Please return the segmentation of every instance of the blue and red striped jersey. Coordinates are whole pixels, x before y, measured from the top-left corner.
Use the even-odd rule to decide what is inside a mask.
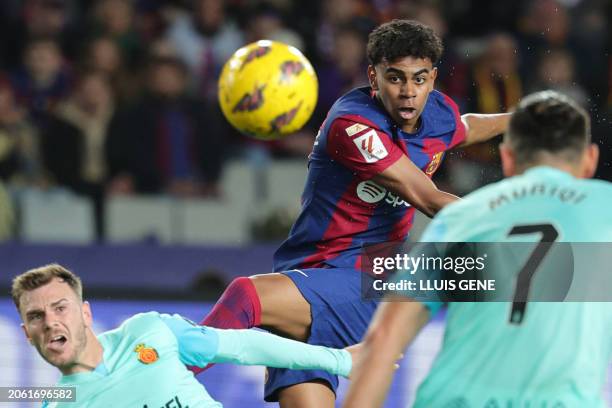
[[[431,92],[422,113],[419,128],[415,133],[406,133],[398,127],[368,87],[353,89],[337,100],[330,110],[318,133],[308,164],[308,174],[302,198],[302,210],[287,238],[276,252],[273,259],[275,271],[314,267],[357,267],[361,247],[366,244],[405,240],[412,225],[414,208],[396,195],[370,179],[397,161],[402,155],[406,155],[430,177],[437,169],[445,152],[465,140],[465,131],[456,104],[447,96],[437,91]]]

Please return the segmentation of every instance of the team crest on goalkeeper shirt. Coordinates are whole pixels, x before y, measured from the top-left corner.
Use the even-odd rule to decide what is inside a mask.
[[[138,360],[142,363],[147,365],[156,362],[159,358],[158,352],[152,347],[148,347],[143,343],[141,343],[136,346],[134,350],[138,355]]]

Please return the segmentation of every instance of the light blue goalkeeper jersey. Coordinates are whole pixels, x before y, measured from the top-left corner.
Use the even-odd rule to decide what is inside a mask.
[[[512,324],[509,320],[512,304],[508,302],[486,303],[450,303],[443,345],[428,376],[418,389],[415,407],[472,408],[538,408],[605,407],[602,390],[612,355],[612,303],[528,303],[521,324]],[[422,242],[505,242],[514,227],[526,225],[553,225],[558,233],[557,241],[574,242],[612,242],[612,184],[603,181],[576,179],[567,173],[548,167],[536,167],[519,176],[513,177],[483,188],[467,196],[463,200],[447,207],[437,215],[425,232]],[[540,238],[532,234],[514,238],[536,241]]]
[[[209,363],[233,363],[245,365],[264,365],[297,369],[324,369],[337,375],[348,376],[352,365],[351,356],[347,351],[309,345],[254,330],[222,330],[196,325],[178,315],[167,315],[151,312],[136,315],[126,321],[118,328],[98,336],[104,350],[102,363],[92,371],[63,376],[57,386],[76,387],[76,402],[53,402],[46,404],[47,407],[132,408],[199,408],[222,407],[221,403],[214,401],[185,365],[204,367]]]

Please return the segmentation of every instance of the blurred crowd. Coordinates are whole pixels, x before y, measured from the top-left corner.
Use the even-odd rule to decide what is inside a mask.
[[[610,51],[612,6],[606,0],[523,0],[505,1],[451,0],[261,0],[3,0],[0,4],[0,182],[11,188],[34,187],[44,189],[62,187],[91,198],[96,206],[100,235],[103,198],[113,194],[165,193],[183,197],[221,198],[223,191],[218,187],[224,164],[230,157],[264,161],[282,157],[306,157],[317,129],[334,100],[349,89],[366,84],[365,48],[368,32],[379,23],[394,18],[412,18],[430,25],[444,40],[445,52],[439,68],[437,87],[453,98],[464,112],[494,113],[509,110],[524,94],[549,87],[572,96],[592,113],[594,138],[602,147],[602,161],[598,176],[612,181],[612,61]],[[320,82],[319,101],[314,116],[303,131],[276,143],[255,142],[239,135],[225,122],[217,102],[216,82],[224,62],[241,45],[264,38],[286,42],[300,48],[315,66]],[[461,195],[500,177],[496,141],[450,155],[437,180],[443,187]]]

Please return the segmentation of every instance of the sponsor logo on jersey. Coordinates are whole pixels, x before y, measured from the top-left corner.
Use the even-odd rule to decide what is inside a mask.
[[[368,132],[358,137],[353,140],[359,151],[366,161],[368,163],[373,163],[385,158],[388,154],[388,152],[376,131],[372,129]]]
[[[189,406],[187,405],[183,405],[180,400],[178,396],[175,396],[175,397],[165,403],[165,404],[161,405],[161,408],[189,408]],[[146,404],[142,407],[144,408],[148,408],[150,407]],[[155,408],[160,406],[158,404]]]
[[[147,365],[155,362],[159,359],[159,355],[155,349],[151,347],[147,347],[144,343],[140,343],[135,347],[134,352],[138,353],[138,360],[142,363]]]
[[[368,180],[367,181],[363,181],[357,185],[356,192],[357,190],[357,196],[363,201],[367,203],[376,203],[380,201],[386,196],[387,190],[383,187],[372,181]]]
[[[398,206],[402,206],[409,207],[410,205],[399,197],[382,186],[370,180],[366,180],[357,185],[356,190],[357,196],[363,201],[370,204],[378,203],[383,200],[394,208]]]
[[[264,101],[263,94],[263,90],[265,89],[265,85],[260,86],[256,86],[252,93],[246,93],[237,103],[232,110],[233,113],[240,112],[250,112],[258,108],[262,105]]]
[[[358,133],[359,133],[364,130],[368,129],[368,126],[358,123],[356,123],[346,128],[345,130],[348,136],[351,137]]]
[[[431,176],[438,168],[441,162],[443,154],[445,154],[443,152],[439,152],[435,154],[434,154],[432,158],[425,171],[426,174]]]

